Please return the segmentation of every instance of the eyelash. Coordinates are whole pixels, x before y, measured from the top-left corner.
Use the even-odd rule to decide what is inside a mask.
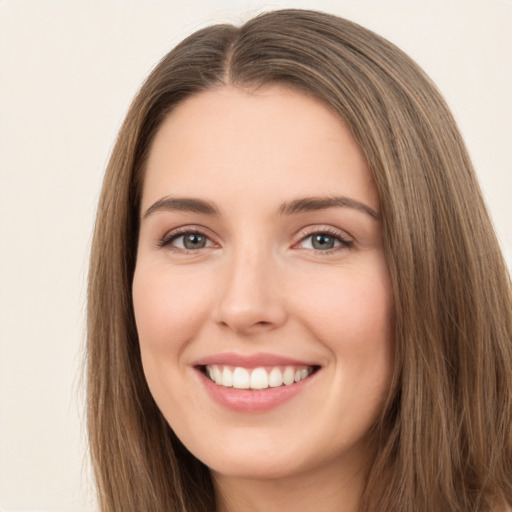
[[[307,239],[316,235],[326,235],[333,238],[339,245],[331,249],[323,250],[308,249],[322,255],[329,255],[341,249],[349,249],[354,246],[354,242],[346,237],[338,231],[331,228],[325,228],[310,230],[306,229],[299,233],[300,239],[294,246],[304,242]],[[184,249],[172,246],[172,242],[186,235],[198,235],[204,237],[208,240],[212,241],[210,237],[203,232],[200,228],[181,228],[168,233],[159,241],[158,246],[161,248],[167,247],[174,252],[182,254],[194,254],[205,248],[193,249]]]

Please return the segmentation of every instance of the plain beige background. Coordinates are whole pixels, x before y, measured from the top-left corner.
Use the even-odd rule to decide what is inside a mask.
[[[451,0],[314,0],[269,2],[242,0],[134,1],[0,0],[0,506],[7,510],[38,510],[50,512],[91,512],[95,510],[86,455],[82,412],[83,392],[80,377],[84,323],[87,260],[94,213],[102,175],[118,129],[132,97],[148,72],[171,47],[191,32],[207,24],[224,21],[239,23],[265,9],[288,6],[320,9],[350,18],[392,40],[419,62],[439,86],[452,108],[463,132],[478,172],[509,263],[512,268],[512,128],[512,58],[512,2],[508,0],[455,1]]]

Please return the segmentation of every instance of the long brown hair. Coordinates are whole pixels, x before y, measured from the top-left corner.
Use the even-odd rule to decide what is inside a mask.
[[[146,158],[151,142],[163,119],[187,96],[228,83],[252,89],[279,82],[323,100],[349,127],[366,157],[379,192],[386,253],[396,304],[396,357],[395,374],[386,405],[370,434],[374,455],[370,462],[360,510],[484,512],[512,504],[512,286],[472,166],[455,122],[437,89],[411,59],[384,39],[354,23],[316,11],[284,10],[260,15],[239,28],[228,25],[213,26],[196,32],[171,51],[150,74],[129,110],[108,165],[98,209],[91,257],[88,296],[88,427],[101,512],[210,512],[215,509],[212,483],[208,469],[181,445],[154,403],[143,374],[132,307],[131,288],[136,253],[140,196]]]

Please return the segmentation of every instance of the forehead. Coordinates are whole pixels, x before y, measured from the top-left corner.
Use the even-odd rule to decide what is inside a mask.
[[[272,85],[253,92],[231,86],[225,86],[197,94],[180,103],[165,120],[154,138],[148,158],[143,194],[143,207],[167,194],[204,195],[229,198],[253,196],[259,192],[267,199],[284,195],[326,195],[343,194],[366,202],[377,210],[378,198],[365,158],[350,132],[337,115],[320,100],[281,86]]]

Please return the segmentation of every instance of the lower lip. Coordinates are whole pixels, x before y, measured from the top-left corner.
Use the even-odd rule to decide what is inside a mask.
[[[208,378],[199,370],[197,370],[203,383],[207,391],[213,400],[222,406],[237,412],[264,412],[275,408],[291,399],[304,390],[315,376],[317,372],[305,379],[293,384],[259,390],[251,390],[239,389],[217,385]]]

